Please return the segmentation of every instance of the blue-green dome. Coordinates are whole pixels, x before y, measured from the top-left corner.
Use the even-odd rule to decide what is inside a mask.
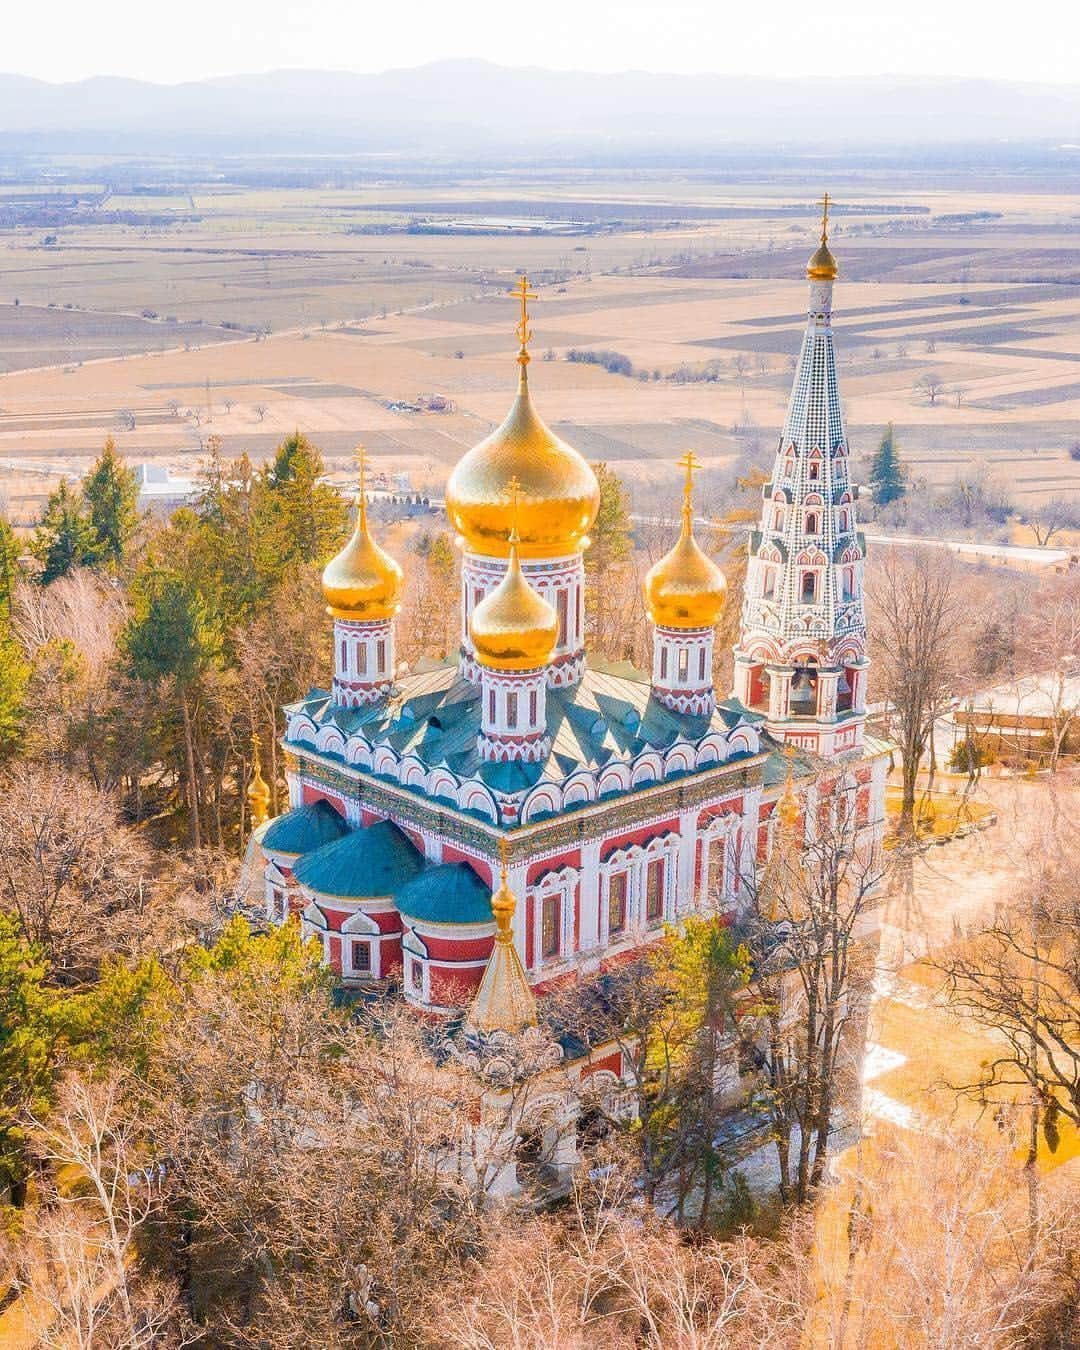
[[[294,876],[303,886],[322,895],[352,899],[391,896],[426,867],[425,859],[407,836],[395,825],[387,820],[358,829],[306,855],[294,868]]]
[[[271,822],[261,840],[262,847],[272,851],[291,854],[305,854],[347,834],[349,827],[339,812],[323,799],[289,811]]]
[[[447,863],[430,867],[401,888],[394,897],[400,914],[410,919],[440,924],[493,923],[490,888],[467,863]]]

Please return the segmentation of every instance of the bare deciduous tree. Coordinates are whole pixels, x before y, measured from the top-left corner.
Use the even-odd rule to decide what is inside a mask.
[[[959,643],[965,620],[956,567],[950,555],[942,550],[921,549],[902,553],[894,548],[885,553],[867,591],[870,602],[877,690],[887,701],[892,729],[902,755],[902,796],[899,831],[913,836],[917,778],[922,758],[931,742],[934,723],[948,707],[956,686]]]

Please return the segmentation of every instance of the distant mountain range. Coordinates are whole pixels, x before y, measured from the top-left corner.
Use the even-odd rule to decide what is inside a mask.
[[[849,147],[1033,141],[1080,143],[1080,86],[1048,86],[990,81],[879,77],[862,79],[773,79],[711,75],[595,74],[500,66],[480,61],[449,61],[377,74],[292,70],[171,85],[104,77],[60,85],[13,75],[0,75],[0,149],[47,150],[323,153],[458,154],[519,150],[560,153],[778,145],[833,152]]]

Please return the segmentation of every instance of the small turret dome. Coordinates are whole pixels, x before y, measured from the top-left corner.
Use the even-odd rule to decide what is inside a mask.
[[[326,566],[322,574],[322,587],[328,611],[334,617],[359,621],[376,621],[391,618],[399,608],[403,585],[403,570],[371,537],[367,519],[364,481],[363,456],[361,451],[361,474],[357,523],[352,535],[344,547]]]
[[[648,571],[644,583],[644,599],[652,620],[658,627],[678,629],[701,629],[715,626],[724,608],[727,594],[727,582],[722,571],[699,547],[693,535],[692,474],[698,463],[689,453],[680,463],[686,466],[686,480],[680,537],[673,548]]]

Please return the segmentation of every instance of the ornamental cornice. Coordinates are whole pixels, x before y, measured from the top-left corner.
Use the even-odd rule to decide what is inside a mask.
[[[306,748],[300,755],[303,781],[356,801],[376,813],[408,822],[418,829],[453,841],[489,861],[498,857],[500,841],[507,841],[509,863],[535,860],[538,854],[555,853],[628,828],[635,828],[761,784],[767,754],[761,753],[733,764],[717,765],[671,782],[654,784],[581,806],[552,819],[502,830],[492,822],[482,821],[459,810],[427,801],[397,786],[360,772],[348,773]]]

